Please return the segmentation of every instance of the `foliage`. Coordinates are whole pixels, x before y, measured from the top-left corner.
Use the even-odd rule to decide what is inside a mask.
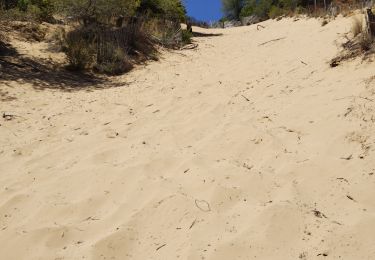
[[[276,18],[283,15],[284,14],[284,10],[276,6],[272,5],[268,14],[268,17],[272,19]]]
[[[187,30],[182,30],[182,43],[185,44],[189,44],[193,41],[191,39],[193,36],[192,32],[191,32]]]
[[[45,21],[49,22],[53,21],[54,3],[53,5],[52,0],[0,0],[2,2],[1,6],[3,10],[7,10],[8,11],[2,15],[6,18],[12,17],[18,20],[24,20]]]
[[[262,20],[270,18],[274,18],[282,15],[289,14],[299,14],[308,12],[311,8],[311,6],[315,3],[310,0],[222,0],[222,4],[224,12],[226,18],[230,19],[234,19],[238,20],[240,18],[256,15]],[[329,0],[326,1],[320,0],[317,3],[317,7],[314,12],[316,13],[320,10],[323,10],[323,7],[327,6],[333,1]]]
[[[268,15],[271,9],[272,5],[272,0],[262,0],[258,2],[253,13],[259,17],[266,19],[270,17]]]
[[[160,44],[166,47],[178,47],[191,42],[192,33],[181,30],[181,22],[186,22],[186,10],[181,0],[0,0],[0,18],[8,17],[14,20],[27,20],[37,25],[44,21],[50,22],[54,21],[54,16],[67,21],[76,21],[80,23],[73,23],[67,34],[64,30],[55,33],[54,37],[55,43],[59,44],[66,55],[70,69],[79,70],[89,70],[93,69],[98,72],[114,75],[122,73],[131,69],[133,63],[151,59],[157,59],[155,44]],[[29,34],[36,35],[36,31],[32,30]]]
[[[300,0],[279,0],[277,6],[282,9],[287,10],[289,10],[294,11],[300,3]]]
[[[55,0],[55,5],[58,10],[65,13],[66,15],[82,21],[86,23],[91,23],[96,22],[107,23],[113,18],[121,16],[129,17],[134,15],[140,3],[140,0],[95,0],[97,1],[89,0],[61,0],[59,1]]]
[[[243,7],[241,10],[240,17],[247,17],[253,15],[255,10],[256,4],[256,0],[246,0]]]
[[[86,69],[91,68],[94,63],[95,59],[95,53],[96,53],[94,41],[92,35],[89,31],[82,29],[74,31],[67,34],[65,40],[65,45],[66,47],[65,52],[67,56],[69,63],[69,68],[73,70],[82,70]]]
[[[94,65],[94,69],[98,72],[110,75],[118,75],[128,71],[132,68],[132,65],[129,59],[124,50],[119,47],[116,47],[113,43],[109,42],[107,42],[105,46],[106,50],[105,55],[100,58],[100,63],[99,61]]]
[[[184,6],[181,1],[182,0],[141,0],[141,1],[140,5],[138,9],[138,13],[160,16],[166,17],[170,19],[180,19],[181,21],[185,20],[186,12],[186,10]]]
[[[244,7],[244,0],[222,0],[222,5],[224,13],[228,18],[239,20],[242,8]]]

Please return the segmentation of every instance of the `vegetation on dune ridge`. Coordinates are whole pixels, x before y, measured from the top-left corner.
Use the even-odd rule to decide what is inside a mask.
[[[271,19],[284,15],[290,15],[304,13],[316,15],[325,14],[328,12],[336,13],[339,11],[343,12],[348,9],[359,7],[363,3],[351,0],[346,1],[338,0],[266,0],[222,0],[223,11],[226,19],[240,20],[241,18],[254,15],[260,18],[262,20]]]
[[[375,28],[368,21],[370,19],[374,19],[375,17],[367,16],[366,22],[364,24],[364,17],[361,15],[353,16],[352,21],[351,37],[346,36],[347,41],[342,44],[342,49],[338,55],[331,60],[330,65],[331,67],[335,67],[339,66],[342,62],[360,57],[364,60],[369,60],[373,58],[375,53],[374,39],[375,33]]]
[[[191,35],[181,30],[180,23],[186,21],[186,10],[181,0],[46,0],[0,0],[0,20],[13,21],[17,20],[30,22],[34,28],[43,22],[65,24],[70,24],[69,31],[62,30],[58,35],[57,40],[61,45],[61,49],[66,53],[69,64],[68,68],[76,70],[94,70],[98,72],[115,75],[126,72],[132,68],[133,64],[150,59],[156,59],[156,50],[155,45],[159,44],[165,47],[173,48],[189,42]]]

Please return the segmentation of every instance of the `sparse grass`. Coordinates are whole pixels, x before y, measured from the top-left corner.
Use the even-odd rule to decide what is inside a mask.
[[[362,52],[366,52],[370,51],[373,47],[373,41],[370,36],[366,33],[362,33],[360,38],[359,41],[360,49],[361,47]]]
[[[131,65],[130,59],[127,55],[124,50],[119,47],[117,47],[111,43],[107,43],[105,47],[106,50],[105,53],[98,57],[97,62],[94,66],[94,70],[100,73],[111,75],[119,75],[123,73],[127,72],[133,68],[132,63]]]
[[[192,38],[193,36],[192,32],[191,32],[187,30],[182,30],[182,43],[185,44],[190,44],[192,42]]]
[[[65,52],[67,56],[69,63],[68,68],[72,70],[79,70],[90,69],[93,65],[96,57],[96,52],[93,41],[87,32],[78,30],[68,33],[65,38],[65,45],[66,47]]]
[[[355,37],[363,32],[363,21],[362,17],[355,16],[354,18],[353,16],[352,27],[352,32],[354,37]]]
[[[272,6],[270,9],[269,14],[268,13],[269,18],[274,19],[280,17],[285,14],[285,11],[282,9],[276,6]]]
[[[352,30],[353,38],[349,40],[342,45],[343,49],[336,57],[331,60],[331,67],[336,67],[342,62],[348,60],[354,59],[361,56],[363,60],[369,59],[374,56],[375,51],[374,42],[372,38],[364,28],[363,24],[363,20],[358,17],[353,17],[353,23]]]
[[[132,69],[134,63],[139,63],[151,59],[156,60],[157,51],[149,36],[145,33],[141,22],[134,24],[128,24],[127,26],[119,28],[114,28],[106,26],[99,26],[81,27],[67,33],[66,36],[56,35],[58,43],[60,38],[64,39],[60,43],[62,49],[66,54],[70,65],[68,68],[76,70],[89,70],[93,69],[96,72],[111,75],[118,75],[127,72]]]

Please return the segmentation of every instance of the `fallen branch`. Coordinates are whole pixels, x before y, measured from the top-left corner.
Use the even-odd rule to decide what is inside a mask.
[[[313,210],[314,215],[319,218],[327,218],[327,216],[323,213],[321,211],[314,209],[316,210]]]
[[[198,46],[198,44],[191,44],[184,46],[179,49],[181,50],[187,50],[196,49]]]
[[[346,196],[346,197],[351,200],[355,202],[357,201],[352,197],[349,195]]]
[[[279,41],[284,39],[287,37],[282,37],[280,38],[275,39],[268,41],[264,42],[258,45],[258,46],[262,46],[271,42]]]
[[[156,247],[156,251],[157,251],[166,246],[166,244],[164,244],[162,245],[157,248]]]
[[[15,117],[15,115],[10,114],[6,114],[4,111],[2,117],[5,121],[10,121],[14,119]]]
[[[242,95],[241,95],[246,101],[250,102],[250,98],[249,100],[246,96]]]
[[[352,154],[346,157],[341,157],[340,159],[349,161],[349,160],[353,159],[353,155]]]
[[[197,220],[196,218],[192,223],[189,228],[190,229],[196,224]]]

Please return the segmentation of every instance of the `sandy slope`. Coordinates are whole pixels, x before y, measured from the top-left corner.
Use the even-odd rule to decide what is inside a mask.
[[[353,61],[333,69],[327,63],[338,51],[338,43],[351,26],[351,19],[338,18],[323,28],[317,20],[294,20],[269,21],[262,24],[267,28],[258,31],[255,26],[223,30],[221,37],[198,38],[199,49],[164,54],[162,60],[137,69],[128,75],[114,80],[113,84],[121,87],[71,92],[49,89],[37,90],[27,83],[7,82],[0,87],[2,93],[17,99],[0,102],[0,110],[17,116],[11,121],[0,120],[0,259],[190,259],[230,260],[236,259],[375,259],[375,162],[374,158],[375,122],[374,71],[374,65]],[[259,45],[276,38],[284,39]]]

